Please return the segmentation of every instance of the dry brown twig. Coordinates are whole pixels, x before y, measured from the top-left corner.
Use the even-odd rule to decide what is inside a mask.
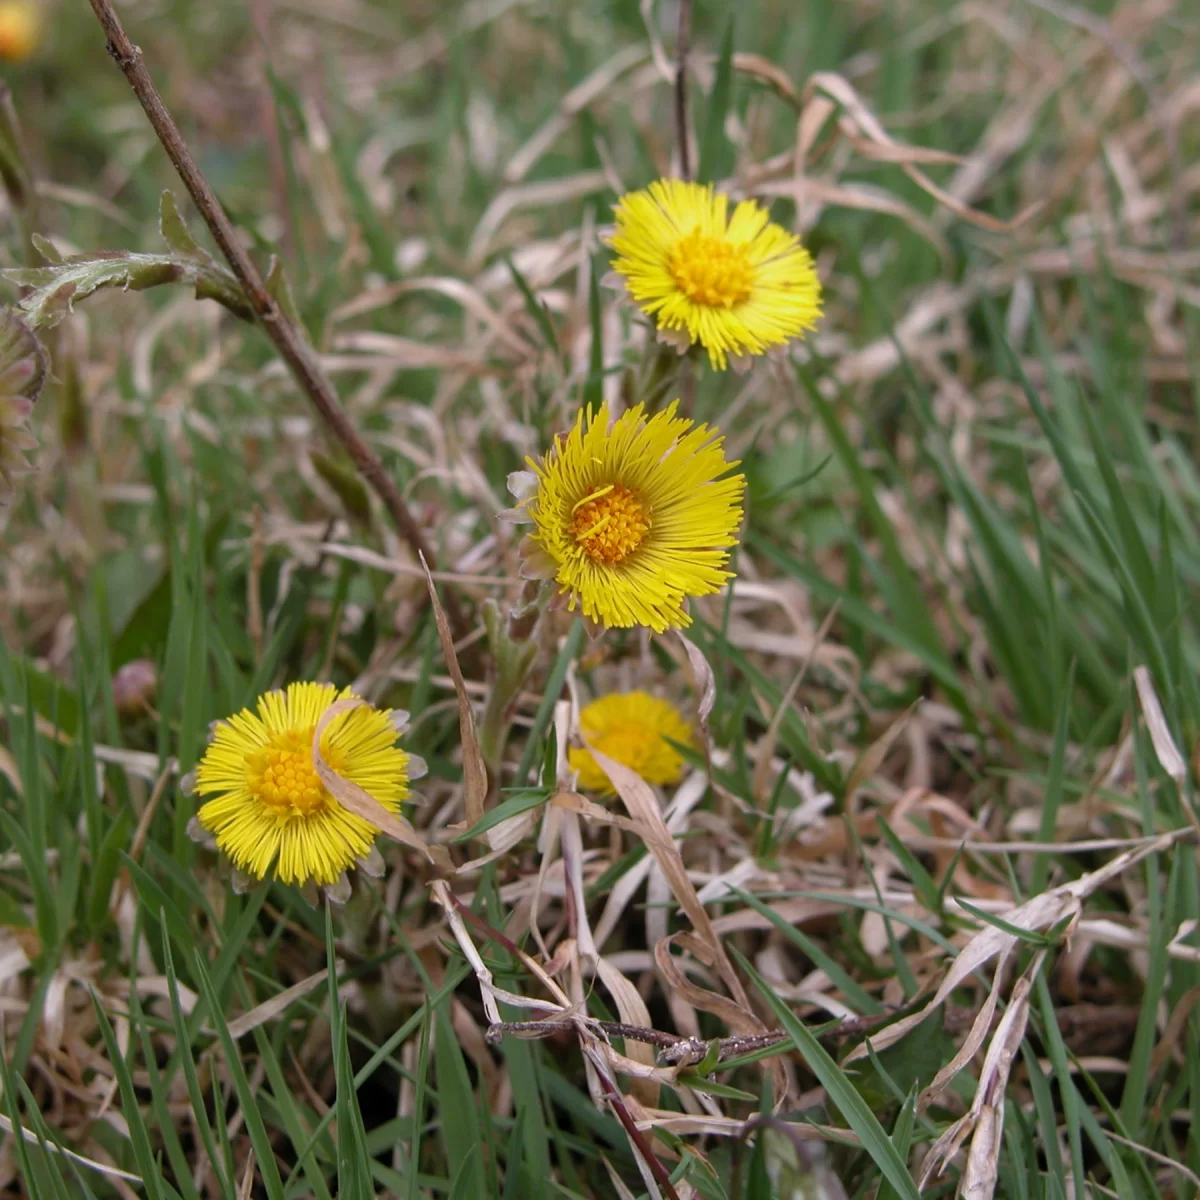
[[[691,0],[679,0],[676,53],[677,61],[675,72],[674,89],[675,115],[680,176],[685,180],[690,180],[692,175],[689,139],[687,75],[691,25],[692,7]]]
[[[334,387],[322,369],[303,331],[294,323],[275,300],[203,174],[157,90],[144,61],[142,51],[129,38],[110,0],[90,0],[91,6],[106,35],[108,52],[123,72],[157,136],[243,290],[254,313],[299,386],[317,410],[322,420],[350,455],[358,471],[379,496],[396,527],[413,552],[434,568],[437,560],[408,506],[378,457],[369,448],[342,407]],[[446,594],[447,612],[458,638],[470,631],[454,596]]]

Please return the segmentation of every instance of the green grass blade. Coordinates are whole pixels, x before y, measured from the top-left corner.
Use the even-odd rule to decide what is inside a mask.
[[[733,85],[733,65],[735,20],[732,14],[728,19],[717,60],[714,81],[707,108],[704,131],[700,144],[697,180],[703,183],[716,182],[726,178],[733,172],[734,149],[725,133],[726,118],[732,101]]]
[[[882,1125],[836,1062],[832,1059],[812,1033],[792,1012],[785,1002],[777,996],[744,956],[731,947],[741,967],[768,1003],[830,1099],[860,1139],[865,1151],[902,1200],[919,1200],[919,1194],[905,1163]]]
[[[246,1127],[254,1152],[259,1176],[269,1200],[285,1200],[285,1194],[270,1138],[266,1129],[260,1108],[246,1074],[241,1055],[231,1035],[217,994],[202,954],[197,950],[194,955],[194,967],[202,995],[208,1007],[209,1019],[216,1030],[244,1117]]]
[[[115,1033],[97,995],[92,992],[93,1007],[110,1062],[117,1080],[122,1100],[122,1110],[128,1126],[130,1139],[148,1200],[167,1200],[168,1196],[151,1145],[149,1134],[141,1110],[129,1067],[120,1050]]]

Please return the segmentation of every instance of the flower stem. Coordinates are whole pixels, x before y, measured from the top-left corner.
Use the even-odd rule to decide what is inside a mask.
[[[480,749],[488,771],[491,800],[499,789],[504,756],[516,701],[536,658],[537,646],[535,635],[542,614],[549,600],[551,588],[537,581],[527,581],[519,599],[506,618],[502,618],[499,606],[492,601],[485,602],[483,613],[492,655],[494,671],[478,730]]]
[[[653,415],[658,409],[677,376],[681,360],[678,350],[672,346],[654,339],[647,344],[636,392],[636,399],[644,403],[648,415]]]

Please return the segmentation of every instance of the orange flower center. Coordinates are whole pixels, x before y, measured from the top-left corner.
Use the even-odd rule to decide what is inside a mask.
[[[247,787],[256,800],[270,809],[279,817],[308,816],[323,808],[329,797],[312,763],[311,748],[314,726],[306,729],[295,729],[273,734],[267,744],[247,758]],[[334,770],[339,770],[340,756],[324,746],[324,758]]]
[[[729,308],[747,299],[751,294],[753,278],[752,268],[744,246],[719,237],[711,237],[694,230],[679,241],[668,257],[668,268],[678,288],[694,303],[704,306]]]
[[[651,526],[650,515],[645,505],[627,488],[619,484],[609,484],[593,492],[575,505],[572,511],[571,531],[577,543],[592,560],[609,565],[622,562],[643,542]]]

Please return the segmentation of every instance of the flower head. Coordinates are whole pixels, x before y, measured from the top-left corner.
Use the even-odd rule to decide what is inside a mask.
[[[293,683],[284,691],[270,691],[259,698],[255,710],[246,709],[216,724],[213,738],[196,770],[195,791],[208,799],[198,810],[197,821],[238,869],[254,879],[263,880],[272,871],[283,884],[335,886],[350,867],[370,862],[376,831],[367,821],[343,807],[326,789],[314,767],[312,745],[316,724],[335,700],[352,694],[328,684]],[[389,812],[397,813],[421,762],[395,745],[398,715],[364,705],[333,717],[322,734],[321,755],[333,771],[367,791]]]
[[[676,783],[682,775],[684,760],[667,739],[686,745],[692,744],[693,728],[671,703],[643,691],[609,694],[590,703],[580,713],[581,730],[589,743],[599,751],[634,771],[649,783],[663,785]],[[571,747],[569,751],[569,766],[577,773],[579,785],[589,791],[611,791],[610,781],[587,748]]]
[[[27,428],[27,420],[40,391],[47,369],[45,354],[39,342],[26,325],[10,311],[0,311],[0,503],[11,490],[13,477],[27,472],[31,469],[24,454],[37,444]]]
[[[614,210],[615,230],[609,242],[618,255],[613,264],[635,303],[654,320],[665,340],[674,341],[684,334],[688,343],[704,345],[713,368],[725,369],[730,355],[739,359],[782,346],[813,328],[821,313],[821,287],[810,256],[797,237],[770,221],[767,210],[751,199],[736,204],[729,216],[727,197],[709,185],[661,179],[647,189],[623,196]]]
[[[29,0],[0,0],[0,60],[20,62],[30,57],[37,45],[40,33],[40,21],[34,4]]]
[[[732,576],[725,568],[742,514],[743,475],[726,473],[736,464],[725,461],[721,439],[712,429],[676,415],[677,403],[648,419],[641,404],[611,422],[606,404],[597,411],[581,411],[571,432],[557,438],[549,453],[509,480],[521,503],[515,516],[533,522],[534,530],[523,542],[524,571],[531,576],[554,579],[566,606],[604,627],[646,626],[657,632],[690,624],[683,600],[719,591]]]

